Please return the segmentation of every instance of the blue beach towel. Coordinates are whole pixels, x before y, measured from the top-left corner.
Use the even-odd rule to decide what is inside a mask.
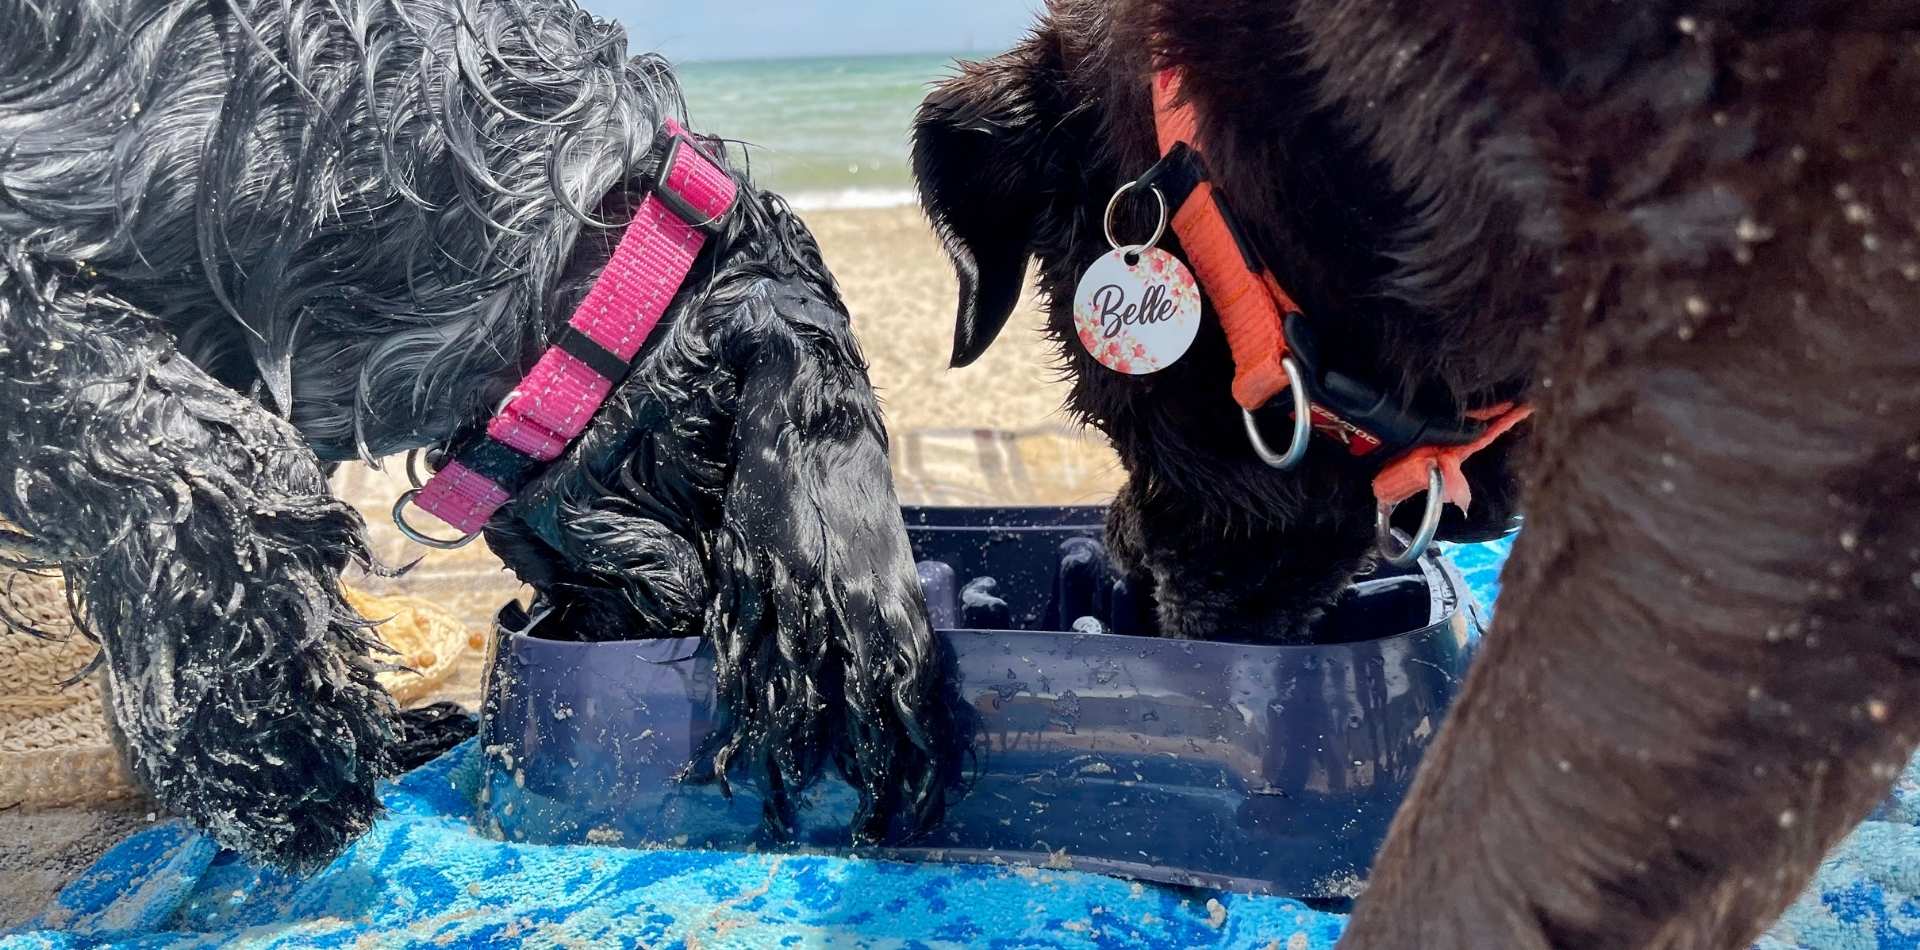
[[[832,857],[519,845],[479,837],[469,823],[479,776],[472,743],[385,787],[389,815],[327,869],[304,879],[253,868],[176,823],[154,826],[111,850],[39,919],[0,940],[0,948],[253,946],[258,947],[414,947],[527,946],[687,948],[858,947],[1112,948],[1153,947],[1313,950],[1333,946],[1344,920],[1283,898],[1185,892],[1076,872],[953,865],[914,865]],[[1920,767],[1910,767],[1890,802],[1828,859],[1810,891],[1760,945],[1760,949],[1920,947]],[[1453,555],[1484,603],[1491,603],[1506,544],[1454,548]]]

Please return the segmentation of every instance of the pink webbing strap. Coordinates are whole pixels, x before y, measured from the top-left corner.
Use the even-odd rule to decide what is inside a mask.
[[[737,183],[671,119],[661,146],[666,151],[658,181],[639,207],[607,265],[567,323],[573,338],[548,348],[486,426],[488,438],[542,464],[557,459],[584,430],[619,380],[608,372],[621,372],[634,358],[691,271],[712,227],[727,216],[737,196]],[[465,454],[442,467],[412,498],[415,505],[470,536],[479,531],[519,486],[507,486],[469,465]]]

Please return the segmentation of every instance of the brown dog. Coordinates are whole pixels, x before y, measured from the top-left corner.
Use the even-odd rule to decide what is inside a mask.
[[[1033,256],[1075,387],[1071,407],[1110,435],[1130,471],[1109,538],[1136,578],[1156,584],[1169,632],[1202,637],[1251,617],[1274,637],[1299,637],[1373,546],[1372,461],[1318,439],[1299,468],[1277,473],[1254,457],[1231,391],[1237,361],[1211,312],[1186,356],[1154,375],[1124,376],[1097,363],[1077,340],[1072,309],[1079,275],[1109,249],[1101,228],[1110,198],[1162,158],[1151,91],[1158,74],[1178,72],[1211,186],[1231,204],[1248,257],[1270,268],[1317,334],[1317,361],[1441,416],[1520,398],[1538,411],[1521,436],[1469,462],[1473,514],[1441,525],[1459,537],[1498,533],[1521,487],[1531,520],[1510,561],[1497,629],[1382,852],[1346,940],[1355,947],[1745,947],[1803,888],[1821,855],[1883,798],[1920,731],[1920,133],[1920,2],[1427,2],[1058,0],[1030,39],[1002,58],[969,67],[929,97],[917,128],[916,167],[930,214],[954,253],[963,283],[955,363],[977,357],[1005,320]],[[1115,230],[1142,237],[1156,225],[1152,201],[1122,198]],[[1259,413],[1270,435],[1286,418]]]

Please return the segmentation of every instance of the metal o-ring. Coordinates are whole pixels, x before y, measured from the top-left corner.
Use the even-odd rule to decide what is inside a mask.
[[[1418,530],[1404,549],[1395,554],[1393,549],[1396,542],[1391,525],[1394,506],[1383,504],[1377,506],[1376,522],[1377,544],[1386,561],[1393,566],[1403,568],[1415,565],[1436,537],[1444,501],[1443,497],[1444,485],[1438,465],[1430,463],[1424,513]]]
[[[1157,223],[1152,235],[1145,243],[1136,245],[1122,245],[1116,238],[1114,232],[1114,215],[1121,197],[1140,185],[1136,181],[1129,181],[1116,190],[1110,199],[1105,212],[1103,223],[1106,238],[1113,250],[1150,248],[1156,246],[1165,233],[1168,222],[1168,209],[1165,197],[1157,187],[1151,185],[1146,186],[1155,198],[1158,211]]]

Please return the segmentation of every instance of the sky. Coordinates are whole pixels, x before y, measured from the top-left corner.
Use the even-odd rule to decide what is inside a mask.
[[[631,50],[656,50],[677,61],[932,52],[951,53],[1000,51],[1012,45],[1031,25],[1042,0],[581,0],[591,12],[620,21],[627,28]]]

